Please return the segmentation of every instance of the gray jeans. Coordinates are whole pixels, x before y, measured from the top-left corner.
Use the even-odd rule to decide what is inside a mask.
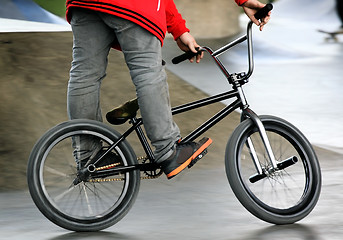
[[[167,79],[161,56],[161,43],[155,36],[143,28],[134,23],[124,19],[103,13],[81,9],[73,9],[71,24],[74,37],[73,50],[73,58],[68,87],[68,112],[70,120],[83,118],[102,121],[102,117],[99,100],[99,95],[101,83],[106,74],[107,58],[113,42],[116,38],[120,45],[133,82],[135,86],[141,114],[148,137],[155,149],[155,158],[158,163],[170,156],[176,142],[180,137],[180,131],[172,118]],[[73,143],[79,159],[83,159],[91,154],[94,149],[99,147],[97,143],[89,139],[83,139]]]

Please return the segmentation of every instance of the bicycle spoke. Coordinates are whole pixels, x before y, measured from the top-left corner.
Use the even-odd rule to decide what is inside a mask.
[[[48,166],[45,166],[45,170],[50,173],[57,175],[61,177],[68,177],[68,176],[67,174],[60,171],[61,170],[54,169]]]
[[[61,193],[53,198],[53,199],[55,202],[59,202],[61,199],[65,198],[65,196],[75,189],[76,186],[74,186]]]
[[[88,211],[89,215],[93,215],[93,211],[91,206],[89,198],[86,190],[87,188],[85,185],[85,183],[81,183],[82,185],[82,189],[85,197],[86,203],[86,204]]]

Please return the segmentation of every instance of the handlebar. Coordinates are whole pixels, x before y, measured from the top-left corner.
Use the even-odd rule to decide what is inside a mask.
[[[270,3],[267,4],[256,13],[255,13],[254,17],[259,20],[260,20],[268,15],[269,12],[273,9],[273,5]]]
[[[253,58],[252,35],[252,26],[253,22],[251,20],[248,24],[247,29],[247,33],[246,35],[239,38],[217,50],[213,52],[210,48],[206,47],[202,47],[198,50],[197,48],[198,53],[194,53],[190,51],[176,57],[172,59],[172,64],[177,64],[189,59],[190,59],[201,53],[202,51],[206,51],[211,54],[211,55],[226,76],[229,77],[230,75],[222,64],[217,57],[218,56],[232,47],[246,40],[248,41],[248,51],[249,67],[248,72],[244,78],[244,79],[248,79],[251,75],[253,71],[254,65]],[[257,12],[254,16],[255,18],[259,20],[267,16],[269,12],[273,9],[273,5],[269,3],[270,4],[267,4]]]
[[[199,52],[195,53],[191,51],[186,52],[181,55],[178,56],[173,58],[172,61],[173,64],[178,64],[188,59],[190,59],[201,53],[201,48],[197,48],[195,49]]]

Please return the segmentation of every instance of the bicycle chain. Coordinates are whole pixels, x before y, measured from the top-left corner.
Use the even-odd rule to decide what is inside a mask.
[[[121,164],[119,163],[115,163],[113,164],[107,165],[94,169],[97,171],[104,170],[105,169],[109,169],[117,166]]]
[[[91,179],[88,181],[94,183],[105,182],[123,181],[126,179],[124,178],[111,178],[109,179]],[[143,173],[147,175],[145,176],[141,176],[140,178],[141,180],[154,179],[155,179],[162,175],[161,174],[153,175],[148,175],[148,173],[146,172]],[[96,171],[104,170],[105,169],[109,169],[117,166],[121,164],[119,163],[116,163],[112,164],[104,166],[97,168],[96,167]],[[146,157],[139,157],[138,156],[137,161],[142,161],[144,162],[148,160],[148,158]]]

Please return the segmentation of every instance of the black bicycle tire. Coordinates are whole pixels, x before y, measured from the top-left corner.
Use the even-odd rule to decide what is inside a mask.
[[[241,139],[254,127],[254,123],[249,119],[242,122],[234,131],[228,142],[226,149],[225,157],[226,173],[231,187],[234,193],[243,206],[251,213],[258,218],[269,223],[281,225],[294,223],[306,217],[313,209],[318,201],[321,189],[321,175],[319,163],[316,155],[311,145],[304,135],[294,126],[288,122],[280,118],[272,116],[266,116],[259,116],[266,129],[275,128],[279,128],[288,133],[296,142],[302,150],[307,156],[309,166],[313,174],[312,183],[306,197],[299,207],[296,212],[291,212],[288,214],[283,213],[281,214],[277,211],[267,209],[252,197],[250,195],[244,185],[240,176],[238,164],[238,157],[240,145],[244,144]]]
[[[54,127],[45,133],[37,142],[34,146],[29,158],[27,170],[27,179],[30,193],[33,200],[37,207],[45,217],[57,225],[68,230],[80,232],[85,231],[100,231],[113,225],[119,221],[128,213],[135,201],[140,188],[140,173],[138,170],[129,172],[130,179],[128,191],[123,200],[114,211],[100,218],[95,219],[91,219],[88,221],[79,220],[68,216],[56,210],[45,196],[39,183],[39,168],[42,157],[49,146],[57,137],[65,133],[76,130],[89,130],[99,132],[114,141],[118,139],[121,135],[113,129],[106,125],[100,122],[83,119],[78,120],[73,120],[62,123]],[[129,164],[137,164],[137,158],[132,148],[126,140],[123,140],[118,146],[125,156]]]

